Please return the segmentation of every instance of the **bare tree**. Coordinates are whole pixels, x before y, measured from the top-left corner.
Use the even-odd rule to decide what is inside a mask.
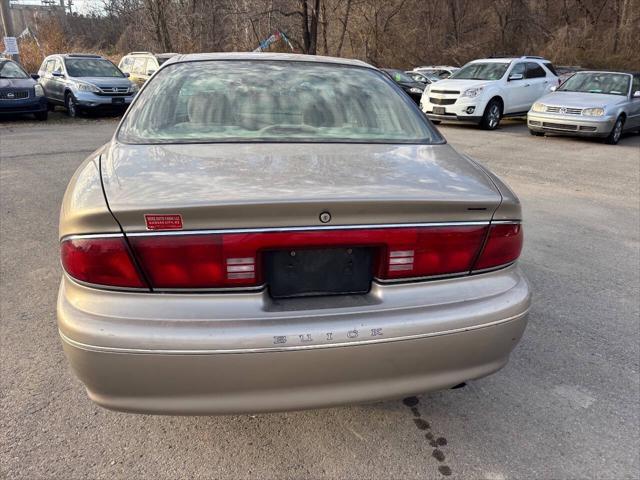
[[[598,67],[640,69],[640,50],[637,45],[640,28],[640,0],[102,0],[103,6],[91,15],[67,15],[61,23],[66,38],[80,49],[125,53],[131,50],[177,51],[184,52],[204,51],[253,50],[258,43],[276,30],[284,32],[297,52],[309,54],[320,53],[359,58],[379,66],[407,67],[429,63],[446,63],[461,64],[471,59],[495,53],[545,55],[557,63]],[[273,51],[290,50],[284,43],[268,47]]]

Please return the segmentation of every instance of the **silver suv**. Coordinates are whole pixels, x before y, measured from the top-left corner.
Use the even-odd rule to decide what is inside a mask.
[[[131,82],[128,76],[107,59],[98,55],[84,54],[55,54],[45,58],[38,72],[39,82],[43,88],[50,107],[57,105],[63,105],[66,109],[69,116],[74,117],[84,110],[101,108],[116,109],[124,111],[131,102],[138,90],[138,86]]]

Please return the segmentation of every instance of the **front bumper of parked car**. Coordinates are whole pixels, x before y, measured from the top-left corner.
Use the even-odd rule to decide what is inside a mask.
[[[20,99],[8,99],[10,100],[0,99],[0,114],[26,114],[43,112],[47,110],[47,100],[45,96],[37,97],[30,94],[28,98]]]
[[[573,115],[549,113],[541,113],[530,111],[527,116],[527,124],[529,129],[536,132],[543,132],[564,134],[597,137],[606,137],[612,130],[616,120],[615,116],[590,117],[579,115]]]
[[[516,264],[497,271],[472,276],[406,284],[374,284],[367,295],[335,297],[329,308],[325,299],[319,297],[275,301],[266,292],[170,294],[106,291],[80,285],[65,275],[60,286],[57,312],[59,329],[65,351],[75,373],[86,386],[90,399],[105,407],[123,411],[170,414],[220,414],[304,409],[398,397],[446,388],[493,373],[503,367],[525,329],[530,301],[529,286]]]
[[[482,97],[471,98],[458,96],[436,94],[432,95],[425,93],[422,98],[420,106],[423,112],[432,120],[476,123],[480,123],[486,104]],[[449,102],[453,101],[455,103],[432,103],[429,98],[430,96],[436,98],[440,98],[439,102]],[[434,113],[435,109],[445,109],[443,114]]]
[[[75,90],[74,93],[77,103],[80,107],[87,108],[122,108],[127,106],[132,102],[135,97],[135,94],[121,95],[116,95],[98,94],[91,92]]]

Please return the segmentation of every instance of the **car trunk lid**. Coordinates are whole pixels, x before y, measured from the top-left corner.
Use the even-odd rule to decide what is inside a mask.
[[[502,197],[486,174],[447,145],[279,144],[212,144],[128,145],[115,143],[102,158],[101,167],[106,197],[111,210],[125,232],[139,232],[147,230],[145,215],[180,215],[182,230],[292,227],[323,225],[319,214],[329,212],[331,225],[368,225],[443,222],[489,221]]]

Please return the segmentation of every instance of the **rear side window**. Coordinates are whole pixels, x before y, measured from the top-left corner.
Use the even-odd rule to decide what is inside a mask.
[[[640,75],[635,75],[633,79],[632,88],[632,95],[636,92],[640,91]]]
[[[526,78],[537,78],[546,77],[546,73],[544,69],[538,63],[532,62],[526,62]]]
[[[556,76],[558,76],[558,74],[555,68],[551,62],[543,62],[543,65],[552,73]]]
[[[123,120],[118,136],[121,141],[132,143],[285,142],[333,143],[338,142],[367,143],[439,143],[443,140],[428,124],[413,103],[399,91],[386,75],[368,68],[325,64],[316,62],[250,61],[204,61],[173,64],[160,70],[144,89]]]

